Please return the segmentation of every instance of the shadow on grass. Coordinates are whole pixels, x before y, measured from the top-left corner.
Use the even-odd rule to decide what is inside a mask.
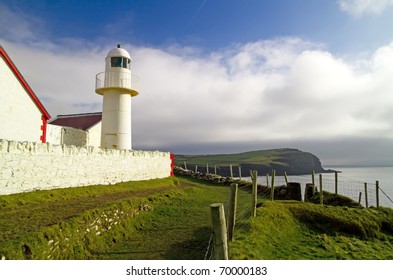
[[[210,237],[212,230],[210,227],[200,227],[193,231],[189,238],[184,241],[172,244],[163,256],[166,260],[203,260],[205,256],[207,250]]]

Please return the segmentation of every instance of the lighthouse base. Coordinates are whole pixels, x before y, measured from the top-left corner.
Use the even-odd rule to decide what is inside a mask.
[[[113,90],[109,90],[104,93],[102,120],[101,145],[102,148],[119,149],[132,149],[131,130],[131,95],[123,91]]]

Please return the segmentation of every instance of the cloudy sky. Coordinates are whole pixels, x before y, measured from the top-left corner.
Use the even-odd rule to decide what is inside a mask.
[[[288,147],[296,148],[316,154],[324,165],[355,164],[393,165],[393,0],[276,0],[272,1],[252,0],[128,0],[88,1],[0,0],[0,42],[51,115],[102,111],[102,97],[94,93],[95,75],[104,70],[104,59],[108,51],[119,43],[130,52],[133,59],[131,70],[141,78],[140,94],[132,100],[133,144],[135,149],[160,149],[176,153],[199,154],[240,152],[249,150]]]

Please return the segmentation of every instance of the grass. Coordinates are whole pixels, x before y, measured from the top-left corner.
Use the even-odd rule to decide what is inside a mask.
[[[210,211],[209,204],[226,201],[228,195],[227,187],[203,184],[191,179],[171,177],[166,179],[124,183],[108,186],[95,186],[32,192],[0,197],[0,258],[15,259],[200,259],[204,257],[211,232]]]
[[[133,226],[133,234],[129,237],[105,250],[105,252],[95,252],[95,257],[99,259],[175,259],[203,259],[211,232],[210,211],[209,205],[215,202],[225,200],[227,196],[227,189],[222,186],[208,186],[199,184],[194,181],[190,181],[185,179],[181,179],[182,184],[193,186],[176,193],[170,194],[167,200],[164,200],[157,204],[152,201],[153,207],[153,211],[144,214]]]
[[[257,210],[257,218],[246,220],[238,227],[236,239],[231,245],[231,259],[271,259],[275,260],[306,259],[393,259],[393,210],[384,208],[378,209],[362,209],[332,206],[324,206],[308,203],[289,201],[278,201],[274,202],[266,201],[263,206]]]
[[[0,258],[15,259],[204,259],[211,231],[210,204],[218,202],[227,203],[229,188],[184,177],[173,177],[164,179],[123,183],[107,186],[96,186],[42,191],[4,196],[0,196]],[[323,206],[316,204],[291,201],[263,201],[262,206],[257,209],[257,217],[250,219],[250,193],[240,188],[238,202],[238,211],[234,242],[230,243],[230,258],[238,259],[393,259],[393,209],[375,208],[366,209],[332,206]]]
[[[179,188],[177,180],[171,178],[138,182],[130,182],[107,186],[94,186],[75,188],[59,189],[47,191],[40,191],[4,196],[0,196],[0,255],[13,259],[36,258],[41,259],[49,254],[41,254],[48,242],[55,243],[54,238],[71,240],[73,236],[75,247],[80,247],[79,243],[92,237],[88,235],[74,234],[93,221],[103,212],[109,212],[123,208],[130,213],[141,204],[146,203],[147,197],[170,191]],[[89,246],[85,248],[78,248],[83,252],[68,252],[62,256],[57,254],[61,258],[83,258]],[[64,232],[69,232],[66,238]]]

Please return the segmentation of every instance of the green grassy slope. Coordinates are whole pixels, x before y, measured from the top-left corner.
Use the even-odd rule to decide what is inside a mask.
[[[393,210],[384,208],[376,209],[359,209],[343,207],[323,206],[309,203],[289,201],[272,202],[268,201],[262,207],[257,209],[257,217],[243,222],[238,227],[236,239],[231,245],[231,259],[279,259],[283,260],[294,259],[355,259],[360,260],[369,259],[393,259]]]
[[[169,178],[138,182],[130,182],[107,186],[96,186],[42,191],[4,196],[0,196],[0,258],[13,259],[203,259],[211,232],[210,204],[218,202],[226,203],[228,199],[228,187],[213,184],[182,177]],[[257,218],[250,219],[250,193],[240,189],[235,241],[230,244],[230,256],[234,259],[393,259],[393,210],[384,208],[376,209],[359,209],[344,207],[321,206],[309,203],[289,201],[263,201],[263,206],[257,209]]]

